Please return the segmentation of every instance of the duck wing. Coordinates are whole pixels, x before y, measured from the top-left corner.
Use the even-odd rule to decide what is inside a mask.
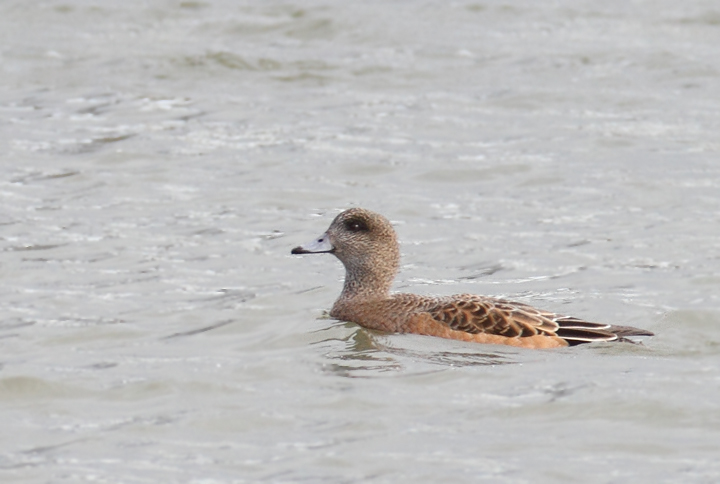
[[[539,335],[556,336],[565,340],[570,346],[595,341],[610,341],[625,340],[624,336],[644,336],[653,334],[636,328],[613,326],[606,324],[590,322],[537,309],[527,304],[474,295],[459,295],[448,298],[441,298],[436,306],[427,310],[433,319],[455,330],[475,334],[482,333],[514,338],[529,337]]]

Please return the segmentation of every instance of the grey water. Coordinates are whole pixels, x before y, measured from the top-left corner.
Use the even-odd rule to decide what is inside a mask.
[[[720,8],[716,1],[366,1],[188,1],[6,0],[0,4],[0,477],[2,483],[166,483],[629,482],[719,482],[720,475]],[[290,257],[290,249],[320,234],[339,211],[356,205],[381,212],[395,223],[404,255],[395,290],[432,294],[474,293],[506,297],[584,319],[641,327],[657,333],[643,345],[597,344],[551,351],[495,347],[410,335],[384,335],[330,319],[326,313],[342,287],[343,268],[332,256]]]

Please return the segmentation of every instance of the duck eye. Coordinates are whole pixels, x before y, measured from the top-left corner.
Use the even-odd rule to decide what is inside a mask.
[[[355,232],[366,231],[369,229],[367,227],[363,222],[359,221],[348,221],[346,224],[346,229],[351,232]]]

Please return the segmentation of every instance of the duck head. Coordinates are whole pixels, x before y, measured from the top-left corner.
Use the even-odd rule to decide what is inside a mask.
[[[398,269],[400,256],[396,233],[389,221],[383,215],[361,208],[352,208],[341,213],[335,218],[326,232],[309,243],[293,248],[291,254],[307,254],[330,253],[336,256],[343,264],[346,270],[345,286],[343,292],[348,296],[361,292],[375,292],[387,294]]]

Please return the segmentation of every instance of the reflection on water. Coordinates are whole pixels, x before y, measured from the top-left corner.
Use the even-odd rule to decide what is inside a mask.
[[[433,350],[434,338],[420,337],[429,341],[416,348],[409,346],[401,347],[392,343],[411,343],[411,340],[395,337],[390,341],[381,333],[362,328],[352,323],[338,323],[344,328],[352,330],[350,334],[341,338],[333,338],[319,341],[315,344],[325,345],[330,341],[341,341],[345,343],[344,351],[335,351],[325,354],[326,359],[343,361],[323,366],[324,370],[348,377],[376,377],[388,372],[400,375],[411,375],[444,370],[449,368],[482,365],[519,364],[522,358],[512,359],[512,352],[499,348],[496,353],[487,353],[477,350],[484,350],[488,347],[458,342],[458,349],[451,351],[441,351]],[[441,345],[449,345],[444,340]]]

